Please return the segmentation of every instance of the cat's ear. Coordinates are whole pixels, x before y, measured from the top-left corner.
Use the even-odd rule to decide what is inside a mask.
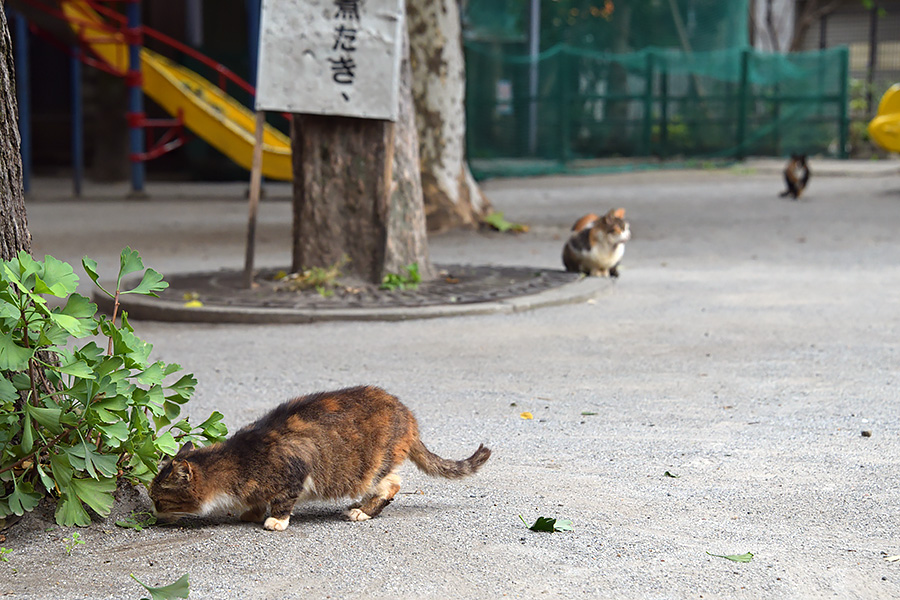
[[[175,456],[175,458],[183,457],[194,449],[193,443],[191,441],[187,441],[181,448]]]
[[[179,460],[175,459],[172,464],[172,475],[179,480],[190,482],[193,477],[193,468],[189,462],[185,460]]]
[[[610,211],[610,215],[616,218],[623,219],[625,218],[625,209],[623,208],[617,208],[619,209],[614,209]]]

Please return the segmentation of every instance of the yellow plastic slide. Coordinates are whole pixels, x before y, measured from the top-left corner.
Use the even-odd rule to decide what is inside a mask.
[[[255,117],[252,112],[204,78],[148,49],[142,48],[140,53],[143,76],[143,92],[174,117],[182,110],[185,126],[246,170],[251,169],[254,140]],[[128,48],[121,34],[107,34],[92,25],[104,25],[102,18],[83,0],[65,0],[60,5],[76,34],[84,37],[95,54],[124,75],[128,67]],[[275,128],[266,125],[263,137],[263,175],[272,179],[292,180],[290,139]]]
[[[868,131],[871,139],[887,150],[900,153],[900,84],[893,84],[882,97],[878,109],[877,116],[871,120],[868,126]]]

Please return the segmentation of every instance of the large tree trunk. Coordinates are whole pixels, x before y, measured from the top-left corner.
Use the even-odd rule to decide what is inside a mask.
[[[433,277],[433,269],[428,255],[421,183],[418,170],[418,147],[416,142],[407,38],[401,68],[399,117],[396,123],[363,119],[294,114],[292,129],[292,145],[294,172],[293,270],[333,265],[346,256],[351,260],[343,270],[378,284],[387,272],[400,272],[401,266],[416,262],[423,278]]]
[[[31,237],[28,230],[24,199],[23,177],[20,150],[20,138],[18,128],[18,118],[12,46],[4,10],[0,10],[0,259],[8,260],[17,254],[19,250],[31,251]]]
[[[490,210],[490,205],[473,178],[466,162],[465,151],[465,70],[458,0],[406,0],[410,43],[417,130],[419,137],[421,174],[428,229],[434,231],[475,224]]]

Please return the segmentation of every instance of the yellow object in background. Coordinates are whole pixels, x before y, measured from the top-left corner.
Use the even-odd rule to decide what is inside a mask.
[[[871,120],[868,126],[868,132],[871,139],[886,150],[900,153],[900,84],[894,84],[883,95],[878,108],[877,116]]]
[[[183,114],[185,126],[241,167],[251,170],[254,141],[255,116],[253,112],[223,92],[208,80],[146,48],[142,48],[140,53],[143,76],[143,92],[174,117]],[[128,48],[121,34],[97,34],[105,24],[102,18],[83,0],[66,0],[60,5],[76,34],[83,36],[93,52],[124,76],[128,68]],[[265,177],[281,180],[292,180],[290,138],[274,128],[266,125],[263,138],[263,159],[262,172]]]

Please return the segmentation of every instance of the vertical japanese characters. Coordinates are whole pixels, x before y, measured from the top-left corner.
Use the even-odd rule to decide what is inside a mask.
[[[396,120],[398,110],[400,62],[406,25],[404,0],[262,0],[259,66],[256,107],[261,110],[385,120]]]
[[[361,0],[335,0],[336,11],[334,15],[334,41],[332,49],[337,55],[330,58],[332,78],[334,82],[340,86],[340,93],[345,101],[349,101],[357,67],[354,57],[356,50],[357,35],[359,31]]]

